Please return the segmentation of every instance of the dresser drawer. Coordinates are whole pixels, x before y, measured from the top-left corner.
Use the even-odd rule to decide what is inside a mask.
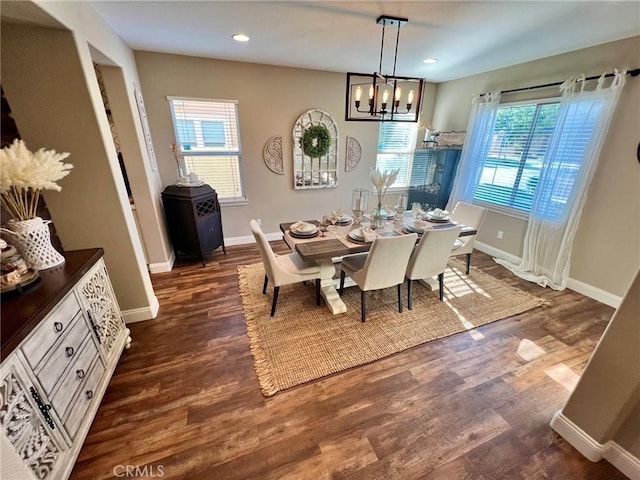
[[[66,430],[73,440],[82,421],[85,417],[88,409],[91,403],[96,396],[99,385],[105,371],[105,369],[100,359],[97,358],[85,383],[79,391],[68,411],[68,415],[64,422]]]
[[[40,367],[36,370],[36,374],[43,388],[47,394],[52,393],[53,388],[63,375],[65,371],[70,365],[74,363],[83,342],[90,333],[82,315],[79,313],[74,320],[72,325],[67,335],[57,341],[51,349],[49,354],[43,360]]]
[[[43,321],[23,345],[22,349],[31,367],[35,369],[47,353],[57,340],[66,334],[74,318],[81,308],[75,295],[72,291],[61,302]]]
[[[74,363],[70,365],[60,382],[55,386],[51,402],[56,412],[62,417],[65,415],[77,391],[81,386],[87,377],[94,361],[98,357],[98,352],[94,342],[89,336],[87,336]]]

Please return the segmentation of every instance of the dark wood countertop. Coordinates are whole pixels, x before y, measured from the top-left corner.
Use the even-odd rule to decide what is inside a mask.
[[[81,277],[103,256],[104,252],[102,248],[68,251],[64,253],[66,260],[64,264],[44,270],[39,271],[40,282],[36,285],[22,293],[17,293],[9,297],[3,297],[0,306],[0,337],[1,359],[4,360],[58,303],[74,286]]]

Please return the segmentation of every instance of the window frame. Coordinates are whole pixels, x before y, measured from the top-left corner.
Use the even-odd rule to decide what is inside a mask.
[[[417,146],[418,133],[420,128],[418,122],[381,122],[379,127],[377,145],[375,168],[384,171],[379,166],[379,156],[383,154],[407,155],[407,162],[404,168],[406,173],[402,179],[399,176],[395,183],[388,189],[387,193],[392,193],[409,190],[409,183],[411,176],[411,172],[413,165],[414,156]],[[411,134],[412,140],[404,149],[384,150],[380,150],[382,129],[386,123],[391,123],[396,126],[404,128],[412,128],[416,130]],[[403,184],[398,186],[398,180],[402,180]]]
[[[518,208],[476,198],[476,192],[480,183],[479,181],[475,188],[472,203],[484,207],[491,211],[512,217],[524,220],[528,220],[530,213],[530,209],[526,211]],[[521,105],[535,105],[537,111],[542,105],[557,104],[559,109],[561,97],[556,96],[552,97],[539,98],[524,100],[500,103],[498,109],[509,107],[513,107]],[[518,167],[518,174],[520,177],[520,172],[524,169],[527,158],[526,153],[520,160]],[[527,138],[527,143],[524,149],[528,152],[531,146],[532,135]],[[491,131],[495,135],[495,122]],[[557,119],[554,128],[554,132],[557,125]],[[482,160],[486,163],[488,158]],[[481,172],[479,178],[483,175]],[[511,196],[514,195],[512,190]],[[533,126],[535,129],[535,121]]]
[[[178,153],[182,157],[235,157],[236,165],[239,176],[238,183],[240,190],[240,195],[235,197],[223,196],[214,184],[210,185],[218,192],[219,204],[227,206],[244,205],[248,203],[244,181],[241,138],[240,131],[238,100],[171,96],[167,96],[172,122]],[[227,109],[232,104],[235,111],[235,121],[226,114],[224,119],[216,120],[201,118],[192,120],[176,118],[176,110],[173,101],[184,102],[200,102],[218,105],[213,108]],[[237,149],[224,148],[228,144],[224,143],[220,144],[206,141],[203,123],[219,123],[228,123],[229,132],[234,132],[237,139]],[[192,125],[197,150],[185,150],[181,141],[178,129],[178,123]]]

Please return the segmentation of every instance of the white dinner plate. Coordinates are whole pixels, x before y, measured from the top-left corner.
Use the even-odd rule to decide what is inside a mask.
[[[362,234],[361,230],[359,228],[357,229],[351,230],[348,235],[353,239],[357,240],[358,241],[364,241],[364,237]]]
[[[311,236],[316,234],[318,230],[317,227],[310,231],[304,230],[292,230],[292,232],[299,236]]]
[[[448,215],[443,217],[434,217],[428,214],[427,215],[427,220],[438,223],[445,223],[450,221],[450,217]]]
[[[317,230],[317,226],[313,224],[304,222],[302,222],[302,223],[294,228],[290,229],[293,231],[297,234],[301,235],[310,234],[314,234]]]
[[[426,227],[427,227],[427,223],[421,220],[412,220],[406,224],[407,229],[413,232],[418,233],[423,233]]]

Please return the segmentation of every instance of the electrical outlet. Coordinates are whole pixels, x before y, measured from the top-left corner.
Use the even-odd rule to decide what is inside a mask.
[[[259,218],[257,218],[256,221],[260,227],[262,225],[261,223],[261,219]],[[500,236],[499,238],[501,238]]]
[[[497,236],[498,239],[502,239],[503,237],[503,231],[498,231]]]

